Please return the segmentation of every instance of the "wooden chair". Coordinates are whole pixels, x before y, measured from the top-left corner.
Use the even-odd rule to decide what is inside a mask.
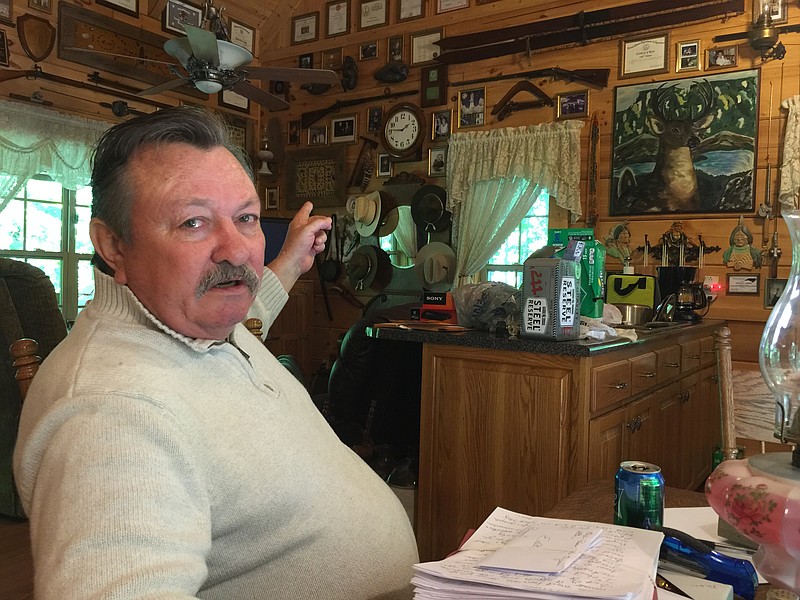
[[[37,354],[38,348],[38,344],[35,340],[28,338],[23,338],[12,343],[10,350],[10,354],[13,360],[12,365],[15,370],[15,378],[19,386],[21,400],[24,401],[33,378],[37,372],[41,363],[41,359]]]

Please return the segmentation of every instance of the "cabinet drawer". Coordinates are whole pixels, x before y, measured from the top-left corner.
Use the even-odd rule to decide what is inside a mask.
[[[681,372],[687,372],[700,367],[701,363],[701,348],[700,339],[683,342],[681,344]]]
[[[681,348],[678,344],[654,351],[657,356],[657,378],[659,384],[670,380],[681,374]]]
[[[700,352],[701,356],[700,360],[701,366],[708,366],[713,365],[716,361],[715,341],[714,336],[706,336],[700,339]]]
[[[641,356],[630,359],[631,371],[631,394],[636,395],[651,388],[657,384],[657,359],[655,353],[650,352]]]
[[[591,410],[595,412],[623,401],[631,396],[631,366],[629,360],[624,360],[597,367],[591,368]]]

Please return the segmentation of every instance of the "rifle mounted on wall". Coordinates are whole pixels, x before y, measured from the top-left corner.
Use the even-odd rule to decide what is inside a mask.
[[[419,94],[419,90],[408,90],[396,92],[390,92],[387,87],[386,93],[368,97],[357,98],[345,100],[338,100],[327,108],[306,112],[301,115],[301,126],[304,130],[327,115],[332,114],[343,108],[360,105],[366,103],[416,94]]]
[[[501,74],[493,76],[456,82],[451,81],[447,84],[455,87],[467,86],[512,79],[530,79],[542,77],[551,77],[555,79],[571,82],[577,82],[601,89],[607,87],[610,69],[582,69],[570,70],[557,67],[550,67],[515,73]]]

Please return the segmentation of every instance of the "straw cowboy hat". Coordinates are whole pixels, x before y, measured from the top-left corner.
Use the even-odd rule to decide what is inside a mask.
[[[357,291],[372,287],[381,289],[387,285],[391,279],[392,271],[391,261],[387,253],[380,248],[372,245],[361,245],[354,251],[346,267],[347,274],[351,287]]]
[[[413,220],[426,231],[441,231],[445,229],[450,225],[451,219],[451,212],[446,210],[446,191],[439,186],[430,184],[421,186],[414,194],[411,203],[411,209]]]
[[[415,258],[414,270],[424,289],[434,292],[445,292],[450,290],[455,280],[456,268],[456,256],[451,247],[441,242],[431,242],[422,247]]]
[[[373,235],[379,224],[381,213],[381,199],[380,192],[376,191],[364,196],[357,196],[355,203],[354,216],[356,231],[363,237]]]

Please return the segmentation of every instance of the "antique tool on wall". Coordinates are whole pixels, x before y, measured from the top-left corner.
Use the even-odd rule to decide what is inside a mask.
[[[374,140],[361,136],[362,144],[348,183],[348,187],[358,187],[362,193],[366,191],[375,169],[377,163],[373,152],[378,148],[378,143]]]
[[[554,102],[552,98],[541,90],[539,87],[527,80],[523,80],[516,83],[501,99],[492,109],[491,114],[497,116],[498,121],[501,121],[514,112],[525,109],[532,108],[537,108],[545,106],[553,106]],[[529,93],[534,96],[537,100],[518,102],[513,102],[512,98],[522,91]]]
[[[771,168],[770,153],[773,107],[773,85],[770,81],[769,111],[767,153],[766,160],[765,187],[765,196],[764,201],[759,207],[758,212],[759,216],[763,218],[762,231],[762,248],[766,247],[769,241],[769,225],[773,204],[771,194]]]
[[[609,68],[593,69],[580,69],[570,70],[557,67],[549,67],[513,73],[500,74],[492,76],[462,81],[448,81],[449,86],[468,86],[511,79],[533,79],[541,77],[550,77],[554,79],[583,84],[602,89],[607,86],[610,72]]]
[[[419,90],[415,89],[396,92],[391,92],[390,88],[385,88],[384,93],[368,97],[343,100],[338,100],[329,107],[313,111],[306,112],[301,115],[301,127],[305,129],[309,127],[327,115],[334,113],[342,108],[383,100],[418,94]]]
[[[778,277],[778,263],[783,251],[779,248],[778,235],[778,220],[781,210],[780,202],[775,202],[774,210],[772,212],[772,220],[773,224],[772,241],[768,253],[770,261],[770,268],[769,277],[773,279]]]
[[[598,218],[597,201],[598,161],[597,155],[599,140],[599,126],[596,112],[593,112],[591,120],[589,160],[589,169],[587,187],[588,187],[586,224],[590,227],[594,226]],[[644,266],[647,267],[647,247],[644,257]],[[647,246],[647,237],[645,234],[645,246]]]

